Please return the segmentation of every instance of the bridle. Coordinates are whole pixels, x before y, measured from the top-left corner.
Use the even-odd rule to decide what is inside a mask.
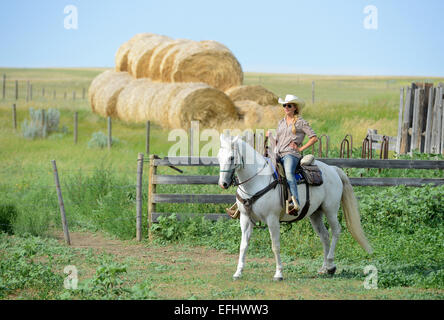
[[[231,173],[230,178],[230,182],[228,186],[226,187],[228,188],[233,185],[234,186],[239,186],[246,183],[251,180],[259,174],[267,166],[268,162],[266,160],[263,167],[252,176],[244,181],[240,183],[235,173],[236,169],[240,168],[240,167],[244,168],[245,164],[245,162],[243,156],[239,154],[239,150],[236,146],[233,150],[234,150],[236,154],[238,159],[240,159],[239,163],[235,164],[233,168],[231,169],[223,170],[219,170],[219,172],[229,172]],[[240,189],[245,193],[248,194],[244,190]],[[234,156],[233,159],[234,161]]]

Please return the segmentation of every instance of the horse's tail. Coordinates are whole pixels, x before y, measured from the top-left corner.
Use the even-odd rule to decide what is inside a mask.
[[[373,251],[365,235],[361,225],[360,217],[357,200],[354,193],[352,186],[349,179],[342,169],[335,167],[337,172],[340,177],[343,184],[343,191],[341,201],[342,206],[348,230],[349,230],[353,237],[361,246],[364,250],[365,249],[370,255]]]

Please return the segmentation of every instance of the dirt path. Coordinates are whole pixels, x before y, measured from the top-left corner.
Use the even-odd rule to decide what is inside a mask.
[[[247,259],[243,277],[240,281],[232,281],[232,275],[236,268],[238,255],[198,246],[189,246],[185,244],[173,244],[165,246],[151,245],[146,241],[140,242],[109,239],[100,233],[82,232],[70,232],[72,248],[92,249],[95,254],[108,253],[114,255],[115,260],[129,265],[127,279],[131,285],[143,281],[150,281],[155,287],[154,289],[160,299],[305,299],[411,299],[419,298],[425,294],[435,294],[439,292],[414,288],[401,288],[366,290],[363,286],[363,280],[351,279],[337,275],[333,277],[318,276],[313,270],[312,266],[307,267],[307,262],[295,261],[284,264],[284,281],[278,282],[272,281],[275,265],[272,255],[268,258],[256,258],[247,255]],[[94,274],[94,267],[84,273],[89,277]],[[60,243],[64,242],[62,233],[56,235]]]

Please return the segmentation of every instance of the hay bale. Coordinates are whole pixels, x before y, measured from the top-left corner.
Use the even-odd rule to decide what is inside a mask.
[[[169,123],[170,128],[186,128],[188,129],[192,120],[199,120],[202,127],[215,128],[222,126],[227,121],[237,118],[237,113],[233,103],[224,92],[203,83],[187,83],[181,90],[170,99],[167,106]]]
[[[92,81],[88,89],[88,96],[93,113],[94,111],[95,113],[95,95],[100,87],[102,87],[103,83],[113,76],[113,71],[109,70],[104,72],[103,72],[95,77]]]
[[[276,127],[279,121],[283,118],[285,114],[282,107],[279,105],[274,105],[262,106],[254,101],[245,100],[241,101],[235,101],[235,107],[238,113],[240,120],[241,126],[243,129],[250,128],[256,128],[260,127],[265,128],[272,128]]]
[[[155,48],[152,54],[149,66],[148,71],[149,78],[155,81],[157,80],[161,80],[161,68],[163,65],[162,63],[164,59],[168,59],[170,51],[170,49],[174,47],[179,44],[183,43],[190,40],[180,39],[176,39],[178,40],[165,41]]]
[[[128,54],[134,43],[139,40],[144,38],[148,38],[152,36],[154,36],[154,34],[150,33],[139,33],[141,34],[137,34],[129,40],[121,45],[117,51],[115,57],[115,71],[128,71]]]
[[[159,35],[154,35],[147,38],[143,38],[138,40],[134,42],[129,51],[128,56],[128,72],[133,76],[137,78],[149,77],[148,71],[151,58],[153,52],[155,48],[164,42],[173,40],[170,38],[165,36]]]
[[[143,122],[145,118],[144,114],[142,118],[139,114],[139,102],[146,92],[146,88],[150,86],[152,83],[150,79],[134,79],[127,84],[125,88],[121,91],[117,100],[116,109],[116,113],[119,119],[128,122]]]
[[[164,82],[170,82],[172,81],[171,77],[172,71],[176,57],[176,56],[183,46],[184,47],[190,45],[195,42],[191,40],[184,40],[172,45],[165,53],[159,68],[160,76],[159,80],[160,80]]]
[[[213,87],[224,91],[232,87],[241,85],[243,81],[243,73],[240,64],[229,49],[223,45],[215,41],[202,41],[198,42],[189,42],[180,46],[174,58],[174,62],[171,73],[171,81],[178,82],[203,82],[208,84]]]
[[[99,114],[105,117],[110,116],[116,116],[116,106],[118,97],[120,93],[125,87],[129,83],[133,80],[131,76],[126,72],[121,72],[111,71],[107,75],[105,80],[101,82],[93,96],[93,104],[92,104],[94,112]]]
[[[233,102],[248,100],[257,102],[258,104],[263,106],[270,105],[278,105],[278,97],[272,92],[260,85],[241,85],[243,86],[238,86],[228,89],[225,93],[230,97]]]

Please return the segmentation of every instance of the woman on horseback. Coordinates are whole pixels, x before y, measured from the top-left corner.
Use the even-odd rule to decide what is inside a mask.
[[[301,111],[305,104],[303,100],[293,95],[287,95],[283,101],[280,97],[278,102],[284,107],[285,113],[285,117],[279,121],[276,132],[276,152],[280,159],[285,171],[286,177],[292,196],[292,202],[287,208],[287,213],[296,215],[300,209],[295,171],[302,157],[302,151],[308,148],[318,141],[317,135],[306,120],[301,117]],[[309,139],[307,143],[302,145],[306,135]],[[273,138],[269,130],[265,136]]]

